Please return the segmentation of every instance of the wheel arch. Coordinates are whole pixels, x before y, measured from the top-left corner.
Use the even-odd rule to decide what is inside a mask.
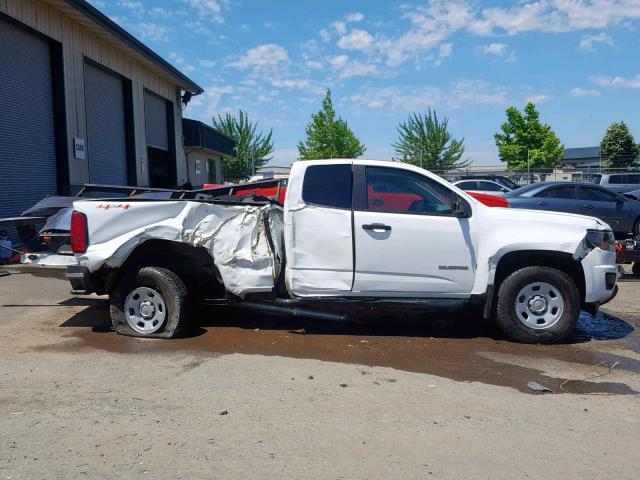
[[[581,263],[570,254],[565,252],[531,249],[533,250],[519,250],[508,252],[499,258],[493,270],[493,280],[488,287],[487,292],[487,299],[485,304],[484,315],[487,319],[492,316],[498,289],[503,280],[512,273],[522,268],[530,266],[542,266],[554,268],[567,274],[574,282],[578,288],[581,302],[584,302],[586,288],[584,271]]]
[[[149,239],[136,246],[118,268],[110,271],[105,286],[105,292],[110,293],[122,276],[134,272],[144,267],[158,267],[167,269],[173,272],[183,280],[191,294],[202,298],[213,295],[224,295],[224,285],[210,253],[203,247],[197,247],[176,241],[160,239]]]

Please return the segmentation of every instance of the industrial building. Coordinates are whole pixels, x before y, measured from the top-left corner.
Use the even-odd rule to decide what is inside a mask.
[[[0,217],[16,215],[46,195],[72,194],[86,183],[164,187],[176,187],[188,182],[197,184],[196,163],[189,167],[183,143],[182,108],[192,96],[203,92],[202,88],[90,4],[82,0],[0,0],[0,169]],[[223,152],[214,151],[208,144],[206,154],[213,162],[216,181],[222,181],[222,159],[234,150],[227,142]],[[189,155],[197,155],[197,146],[191,145]]]

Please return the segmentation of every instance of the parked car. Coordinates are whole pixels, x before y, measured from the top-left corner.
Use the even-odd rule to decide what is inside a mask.
[[[545,182],[525,186],[504,195],[511,207],[562,212],[586,215],[596,217],[607,223],[611,227],[618,237],[625,238],[630,234],[636,236],[640,235],[640,202],[635,201],[597,185],[577,182]]]
[[[631,200],[640,201],[640,189],[636,190],[635,190],[628,192],[626,192],[622,194],[625,198],[627,198]]]
[[[483,305],[484,316],[494,318],[509,338],[522,342],[548,343],[562,340],[574,329],[582,307],[592,311],[615,295],[617,274],[612,231],[597,218],[544,212],[530,212],[526,215],[509,208],[490,208],[434,174],[408,164],[376,161],[343,159],[297,162],[292,167],[284,208],[270,201],[239,202],[236,198],[176,198],[169,200],[75,201],[70,242],[79,263],[66,270],[75,292],[109,294],[112,324],[119,333],[144,337],[174,338],[189,327],[191,302],[207,298],[216,303],[232,302],[269,310],[318,312],[319,306],[366,302],[389,302],[401,310],[402,305],[436,305],[438,300],[472,302]]]
[[[593,183],[597,184],[610,190],[619,193],[640,189],[640,173],[613,173],[611,174],[596,174],[593,179]]]
[[[498,175],[483,175],[479,174],[477,175],[464,175],[457,178],[454,180],[489,180],[497,183],[512,190],[520,187],[519,185],[510,179],[504,176]]]
[[[502,196],[506,193],[512,190],[511,189],[491,180],[460,180],[452,183],[457,187],[465,191],[497,196]]]

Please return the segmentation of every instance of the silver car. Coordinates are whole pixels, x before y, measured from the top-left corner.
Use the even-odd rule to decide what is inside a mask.
[[[504,194],[512,190],[492,180],[475,179],[473,180],[460,180],[452,183],[452,184],[465,191],[485,194],[497,196],[504,196]]]

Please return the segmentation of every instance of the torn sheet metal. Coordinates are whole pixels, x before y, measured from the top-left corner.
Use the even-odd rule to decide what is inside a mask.
[[[90,245],[86,253],[78,256],[79,264],[88,266],[93,272],[104,265],[115,268],[123,264],[134,249],[148,240],[168,240],[205,248],[211,256],[228,291],[241,297],[251,293],[272,291],[280,268],[279,259],[283,257],[282,241],[274,242],[275,248],[270,245],[267,228],[274,228],[274,237],[282,231],[282,216],[276,212],[281,208],[271,205],[225,205],[183,201],[115,203],[111,202],[81,201],[75,203],[74,208],[86,214],[88,218]],[[273,211],[277,213],[269,215]]]

